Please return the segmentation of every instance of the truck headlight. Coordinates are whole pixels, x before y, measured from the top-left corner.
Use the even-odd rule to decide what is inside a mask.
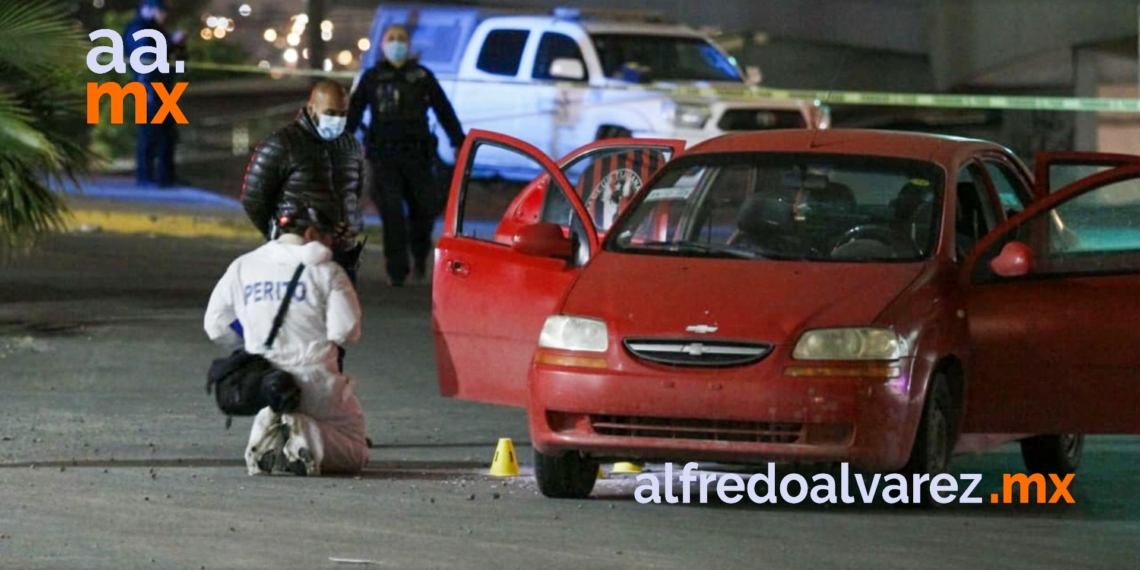
[[[701,104],[685,103],[679,103],[672,101],[668,101],[662,106],[668,120],[672,122],[675,127],[681,128],[702,129],[711,117],[712,112],[710,107]]]
[[[895,360],[905,355],[904,341],[892,330],[877,328],[837,328],[835,329],[821,329],[809,331],[802,335],[794,348],[793,357],[798,360]]]
[[[540,334],[539,347],[571,351],[604,352],[608,349],[608,331],[606,323],[601,320],[579,317],[557,315],[548,317]]]

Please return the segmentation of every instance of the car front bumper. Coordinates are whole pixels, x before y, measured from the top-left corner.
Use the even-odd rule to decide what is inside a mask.
[[[898,377],[786,377],[783,367],[760,364],[737,369],[638,369],[634,371],[595,370],[534,364],[530,376],[529,418],[533,445],[541,452],[556,455],[569,451],[580,452],[602,459],[637,459],[671,461],[698,460],[746,464],[774,461],[805,462],[848,462],[861,469],[890,470],[904,466],[912,446],[917,417],[910,391],[910,361],[902,361]]]

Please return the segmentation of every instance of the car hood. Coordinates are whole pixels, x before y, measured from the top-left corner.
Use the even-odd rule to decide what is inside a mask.
[[[616,337],[686,337],[752,340],[781,344],[808,328],[867,325],[923,271],[922,263],[832,263],[715,259],[602,252],[584,271],[565,299],[561,313],[606,319]]]

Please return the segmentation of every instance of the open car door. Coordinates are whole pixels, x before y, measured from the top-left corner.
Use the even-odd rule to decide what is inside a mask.
[[[1140,245],[1140,164],[1113,169],[1076,182],[1034,203],[983,239],[963,266],[971,342],[965,397],[964,432],[980,433],[1059,434],[1070,433],[1140,433]]]
[[[600,239],[593,217],[564,171],[573,172],[578,164],[585,171],[594,163],[603,161],[630,168],[640,168],[634,190],[671,156],[684,147],[680,141],[614,140],[598,142],[573,152],[560,167],[528,143],[500,134],[472,129],[459,156],[448,201],[443,234],[436,247],[435,273],[433,280],[433,329],[441,394],[463,399],[523,407],[527,404],[527,374],[543,324],[581,268],[598,250]],[[511,190],[493,182],[471,178],[481,161],[502,162],[503,153],[513,153],[532,162],[543,173],[512,201]],[[533,212],[520,218],[512,212],[521,204],[530,204]],[[508,204],[506,212],[496,205]]]
[[[1035,199],[1041,199],[1074,182],[1111,169],[1140,163],[1140,156],[1120,154],[1085,152],[1038,152],[1034,157]]]

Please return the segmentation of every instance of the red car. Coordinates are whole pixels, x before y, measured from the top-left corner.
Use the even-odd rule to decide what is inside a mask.
[[[993,143],[940,136],[837,129],[816,131],[772,131],[722,136],[686,150],[670,141],[618,140],[597,142],[557,164],[520,140],[473,130],[462,150],[435,259],[433,322],[441,391],[446,396],[527,408],[539,489],[549,497],[584,497],[591,492],[600,460],[631,459],[755,464],[768,461],[847,462],[864,471],[946,472],[952,452],[980,451],[1019,438],[1026,464],[1032,471],[1065,474],[1078,467],[1085,433],[1140,433],[1140,157],[1082,154],[1041,155],[1034,177],[1010,151]],[[468,176],[485,152],[523,154],[546,172],[511,202]]]

